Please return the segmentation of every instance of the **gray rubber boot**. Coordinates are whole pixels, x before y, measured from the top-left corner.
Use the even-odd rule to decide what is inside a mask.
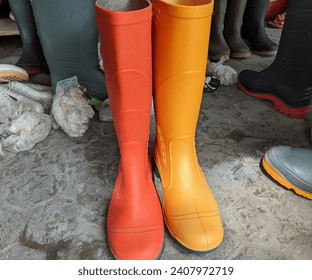
[[[224,37],[223,32],[225,16],[227,3],[227,0],[215,0],[214,5],[214,10],[212,18],[211,29],[210,41],[209,50],[209,56],[210,60],[215,61],[219,61],[222,56],[226,59],[224,60],[229,60],[230,52],[230,50]]]
[[[57,82],[74,76],[78,77],[79,84],[85,87],[89,96],[102,100],[107,99],[107,93],[104,74],[99,66],[98,47],[98,34],[95,15],[95,0],[56,0],[52,1],[48,0],[34,0],[32,4],[39,37],[41,42],[42,48],[50,71],[52,90],[55,92]]]
[[[247,1],[248,0],[228,0],[224,24],[224,32],[223,30],[224,37],[230,49],[230,55],[232,58],[236,58],[240,59],[249,57],[251,53],[249,48],[242,38],[241,35],[241,29],[243,21],[243,17]]]
[[[278,146],[272,148],[266,152],[262,161],[262,166],[268,175],[280,184],[286,188],[292,190],[299,195],[300,195],[309,199],[312,199],[312,149],[290,147],[284,146]]]
[[[35,74],[41,72],[41,65],[45,65],[44,57],[41,46],[40,41],[38,37],[31,4],[30,0],[9,0],[9,4],[19,30],[22,43],[23,51],[21,56],[16,65],[26,70],[28,74]]]

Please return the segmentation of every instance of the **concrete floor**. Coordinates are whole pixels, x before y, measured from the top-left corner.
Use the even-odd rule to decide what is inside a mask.
[[[259,167],[260,159],[265,151],[275,145],[287,145],[311,148],[311,131],[312,115],[303,120],[291,119],[275,111],[269,103],[251,98],[241,92],[234,85],[229,87],[221,87],[213,93],[204,93],[197,129],[197,145],[198,157],[206,177],[218,202],[225,231],[224,241],[219,248],[208,254],[198,255],[185,252],[172,240],[167,232],[162,259],[205,259],[209,260],[236,259],[312,259],[312,202],[280,187],[264,176]],[[84,136],[72,139],[60,130],[52,130],[47,138],[28,151],[15,154],[6,153],[6,157],[0,160],[0,259],[113,259],[106,242],[104,226],[106,209],[110,199],[116,177],[119,155],[118,148],[112,122],[101,122],[96,115]],[[0,63],[15,63],[21,52],[21,45],[18,37],[0,37]],[[253,55],[246,60],[229,62],[238,72],[245,68],[261,70],[270,64],[274,58],[264,58]],[[277,42],[281,31],[269,29],[269,35]],[[153,144],[155,119],[151,121],[151,148]],[[35,77],[40,80],[45,77]]]

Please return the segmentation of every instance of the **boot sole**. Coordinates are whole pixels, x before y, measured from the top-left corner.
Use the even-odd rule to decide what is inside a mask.
[[[278,51],[258,51],[252,50],[252,52],[260,56],[276,56],[277,52]]]
[[[272,102],[275,109],[281,113],[289,117],[299,119],[304,118],[308,115],[309,111],[309,107],[302,107],[298,108],[290,107],[284,103],[281,99],[269,93],[265,94],[266,93],[257,93],[247,90],[238,79],[237,84],[238,88],[244,92],[246,94],[252,97],[259,99],[267,100]]]
[[[230,57],[236,59],[243,59],[247,58],[251,56],[251,53],[249,52],[231,52]]]
[[[12,71],[8,70],[10,71],[0,71],[0,83],[4,83],[10,81],[26,81],[30,78],[28,76],[22,73],[16,71]]]
[[[272,180],[279,185],[286,189],[291,190],[296,194],[305,198],[312,200],[312,194],[304,191],[295,186],[288,181],[287,180],[282,174],[277,171],[269,161],[266,156],[264,156],[261,161],[261,168],[264,173]]]
[[[219,54],[221,55],[214,55],[210,56],[210,61],[215,62],[221,61],[220,60],[222,56],[226,62],[227,61],[231,58],[230,57],[229,55],[223,55]]]

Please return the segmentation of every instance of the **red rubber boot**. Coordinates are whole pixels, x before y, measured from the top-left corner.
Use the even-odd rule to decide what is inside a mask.
[[[148,155],[148,146],[152,97],[151,28],[152,8],[150,2],[143,0],[124,1],[120,2],[99,0],[96,4],[97,25],[101,36],[101,52],[112,114],[121,156],[117,178],[107,214],[106,228],[108,243],[111,250],[116,259],[155,259],[159,257],[162,251],[164,236],[164,229],[161,206],[152,178],[150,159]]]

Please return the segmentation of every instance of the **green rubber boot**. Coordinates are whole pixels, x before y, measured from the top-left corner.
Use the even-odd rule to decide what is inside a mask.
[[[227,4],[228,0],[215,0],[211,26],[211,31],[209,49],[209,56],[210,60],[215,61],[219,61],[222,56],[223,56],[225,60],[229,60],[230,54],[230,50],[224,37],[223,32],[224,23]]]
[[[265,16],[270,0],[248,0],[245,11],[243,21],[241,32],[242,36],[249,46],[251,50],[255,53],[259,55],[266,56],[275,56],[278,49],[278,45],[269,38],[266,32],[265,27]]]
[[[107,94],[104,74],[99,65],[98,48],[98,33],[96,24],[95,9],[95,0],[56,0],[52,1],[48,0],[33,0],[33,9],[39,36],[45,57],[50,71],[52,90],[55,92],[57,82],[74,76],[77,76],[80,85],[85,86],[89,96],[95,98],[102,100],[107,99]]]
[[[23,51],[21,56],[16,64],[18,66],[26,70],[28,74],[36,74],[41,72],[42,65],[45,65],[45,61],[39,38],[38,39],[37,31],[35,23],[31,4],[30,0],[9,0],[9,4],[19,30],[22,43]]]
[[[247,0],[228,0],[224,24],[224,32],[223,30],[224,37],[230,49],[230,57],[240,59],[249,57],[251,53],[249,48],[241,36],[241,30],[245,8],[246,6]]]

